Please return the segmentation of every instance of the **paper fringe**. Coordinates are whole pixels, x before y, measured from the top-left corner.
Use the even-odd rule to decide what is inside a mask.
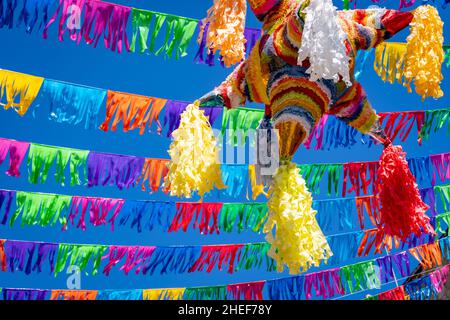
[[[22,163],[27,151],[30,144],[26,142],[22,142],[6,139],[0,138],[0,165],[2,164],[9,152],[9,167],[5,174],[15,177],[20,177],[19,169],[21,164]]]
[[[219,193],[229,197],[237,198],[240,194],[241,195],[244,188],[249,168],[244,165],[230,165],[223,164],[221,167],[221,173],[222,173],[221,177],[223,184],[227,187],[223,190]]]
[[[141,183],[141,187],[142,191],[146,191],[145,184],[147,181],[150,192],[155,192],[159,190],[162,185],[162,183],[168,172],[168,167],[169,161],[161,159],[154,159],[146,158],[145,162],[143,167],[141,176],[137,179],[136,183]],[[163,191],[168,191],[167,188]]]
[[[124,200],[120,199],[97,198],[87,197],[81,197],[73,196],[71,208],[67,220],[63,225],[63,229],[66,230],[69,223],[75,226],[75,219],[79,217],[76,227],[81,228],[84,232],[86,229],[86,214],[89,208],[89,221],[92,226],[99,226],[109,224],[111,225],[111,231],[114,231],[114,227],[116,218],[119,214],[124,204]],[[112,213],[108,220],[106,220],[111,212]]]
[[[130,52],[135,52],[138,45],[140,48],[139,53],[144,53],[148,52],[157,55],[164,53],[165,56],[170,58],[174,56],[178,59],[187,55],[187,50],[198,24],[198,20],[175,16],[144,10],[132,8],[132,25],[133,31],[132,42],[130,48]],[[163,44],[159,49],[155,50],[156,40],[163,29],[165,25],[165,35]]]
[[[88,130],[96,129],[98,126],[98,115],[106,95],[106,91],[94,88],[91,88],[45,79],[40,94],[39,104],[49,108],[49,119],[61,123],[65,123],[73,125],[84,124],[84,128]]]
[[[203,271],[204,268],[207,273],[212,271],[217,264],[218,271],[223,269],[221,268],[227,268],[227,272],[231,274],[236,270],[234,264],[239,262],[240,258],[240,250],[243,245],[211,245],[202,247],[200,255],[198,258],[190,268],[189,272]]]
[[[96,300],[97,295],[99,291],[93,290],[52,290],[50,300]]]
[[[439,130],[444,127],[445,123],[447,123],[447,133],[450,133],[450,109],[443,109],[441,110],[430,110],[425,112],[425,117],[424,122],[419,135],[421,139],[425,140],[425,141],[429,139],[431,132],[435,133]]]
[[[223,137],[226,137],[230,145],[236,146],[241,145],[245,145],[249,140],[249,131],[251,130],[255,131],[260,123],[264,116],[264,110],[251,109],[243,108],[235,108],[231,109],[223,109],[222,127],[221,132]],[[257,138],[253,135],[253,139]],[[252,142],[254,143],[254,139]]]
[[[227,286],[215,286],[213,287],[206,287],[190,288],[186,288],[183,296],[183,300],[226,300],[227,296]]]
[[[59,244],[58,251],[55,268],[55,275],[63,271],[68,263],[68,266],[75,266],[79,267],[80,271],[84,271],[87,267],[88,263],[92,261],[92,269],[91,274],[95,276],[98,272],[103,254],[109,247],[105,245],[91,245],[69,244]]]
[[[220,175],[219,150],[211,127],[203,112],[199,108],[198,102],[188,106],[181,116],[181,122],[179,128],[172,133],[174,139],[168,151],[172,161],[168,165],[169,170],[164,182],[164,188],[170,187],[170,194],[173,196],[190,198],[195,191],[203,198],[204,194],[210,191],[215,187],[220,189],[225,188]]]
[[[88,177],[88,187],[97,186],[113,185],[117,186],[120,190],[128,188],[131,186],[135,185],[141,174],[146,159],[138,157],[121,155],[108,154],[95,152],[90,152],[87,159]]]
[[[55,226],[57,222],[65,224],[66,214],[70,206],[72,197],[63,195],[43,194],[27,192],[19,192],[16,193],[16,210],[10,220],[10,226],[13,226],[17,218],[21,215],[21,227],[27,226],[38,225],[44,227],[51,226]]]
[[[56,162],[56,168],[55,179],[58,184],[65,185],[65,169],[68,163],[69,164],[71,177],[70,182],[70,186],[81,185],[80,170],[84,170],[84,176],[86,176],[86,162],[88,157],[89,151],[42,145],[31,143],[28,156],[29,182],[34,184],[45,183],[52,164]]]
[[[273,179],[273,183],[269,191],[270,198],[268,202],[269,216],[264,228],[264,232],[267,233],[266,240],[271,244],[271,248],[268,253],[277,263],[277,268],[278,272],[283,271],[285,265],[287,265],[291,274],[296,274],[302,271],[308,270],[312,265],[319,266],[322,259],[326,261],[332,254],[331,250],[315,218],[316,211],[312,209],[312,198],[310,193],[307,188],[304,180],[299,173],[299,169],[294,163],[288,163],[280,166],[277,171]],[[273,230],[276,226],[275,235]]]
[[[185,288],[177,288],[175,289],[155,289],[143,290],[143,300],[182,300],[185,292]]]
[[[157,128],[156,132],[160,134],[162,130],[159,120],[159,115],[168,100],[118,92],[108,91],[106,110],[106,116],[104,122],[100,125],[100,129],[107,132],[113,116],[115,116],[111,126],[111,131],[116,131],[118,123],[122,121],[123,131],[125,132],[139,128],[139,132],[142,136],[146,129],[152,126],[153,122],[157,122]]]
[[[193,220],[193,229],[198,228],[201,234],[212,234],[214,233],[219,234],[218,221],[218,216],[222,207],[222,203],[177,203],[177,212],[170,227],[169,232],[176,232],[181,228],[185,233]]]
[[[235,300],[263,300],[263,289],[266,281],[260,281],[258,282],[228,285],[227,288],[227,292],[230,299]]]
[[[12,108],[20,115],[23,117],[37,96],[44,80],[44,78],[14,72],[5,70],[0,70],[0,106],[3,106],[5,110]]]
[[[108,254],[105,258],[109,260],[106,266],[104,267],[103,272],[107,277],[115,264],[116,265],[126,256],[124,264],[120,268],[121,271],[122,269],[127,276],[135,267],[135,274],[139,274],[142,269],[142,274],[146,274],[149,268],[149,264],[151,260],[153,253],[157,248],[153,246],[149,247],[139,246],[110,246]]]
[[[198,42],[201,43],[205,30],[204,26],[208,25],[206,40],[208,51],[208,55],[211,51],[214,55],[219,50],[224,64],[228,67],[239,62],[245,58],[245,43],[246,41],[244,36],[247,0],[239,0],[235,1],[229,0],[214,0],[213,6],[207,11],[207,16],[202,22],[203,28],[199,32]]]

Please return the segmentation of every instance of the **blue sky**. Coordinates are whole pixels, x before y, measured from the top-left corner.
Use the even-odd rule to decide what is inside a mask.
[[[53,25],[48,40],[43,40],[39,32],[28,36],[22,29],[0,29],[0,38],[3,45],[0,54],[0,68],[41,76],[47,78],[113,90],[184,101],[192,101],[219,84],[231,70],[218,67],[210,67],[193,63],[196,46],[192,41],[188,56],[178,61],[157,56],[126,53],[117,54],[103,48],[101,43],[97,48],[83,44],[77,45],[67,39],[60,44]],[[160,158],[166,158],[170,140],[156,135],[140,135],[136,132],[123,133],[119,131],[105,133],[99,130],[87,131],[82,128],[54,123],[47,120],[47,111],[44,105],[35,110],[35,118],[30,111],[23,119],[11,111],[0,111],[0,137],[60,146],[114,153]],[[21,228],[17,225],[13,228],[0,226],[0,238],[69,243],[95,243],[133,245],[168,245],[242,243],[263,241],[263,236],[250,233],[214,236],[200,236],[197,232],[170,234],[146,233],[139,234],[127,229],[119,229],[112,234],[108,228],[91,229],[85,232],[73,229],[63,233],[55,228]],[[275,272],[243,271],[231,275],[221,272],[184,274],[180,275],[126,276],[116,270],[108,277],[102,275],[82,277],[82,289],[121,289],[202,286],[271,279],[283,276]],[[445,96],[438,100],[427,99],[424,103],[416,94],[409,94],[403,86],[383,83],[372,69],[373,56],[368,62],[361,80],[374,107],[379,111],[425,110],[450,107],[450,68],[443,68],[444,79],[442,86]],[[100,187],[89,189],[85,187],[62,187],[48,181],[45,185],[30,185],[24,175],[21,179],[12,178],[2,174],[0,178],[0,188],[5,189],[132,199],[168,199],[165,195],[158,193],[150,195],[137,188],[121,191],[113,187]],[[375,147],[356,146],[349,150],[311,151],[301,148],[293,159],[299,163],[321,163],[378,160],[382,149]],[[212,1],[208,0],[182,1],[136,1],[114,0],[114,2],[134,7],[200,19],[204,16]],[[46,273],[29,275],[8,273],[0,275],[0,287],[65,288],[65,275],[55,277]],[[410,158],[450,151],[448,139],[444,133],[438,133],[420,147],[413,138],[406,141],[403,145]],[[445,23],[444,35],[450,35],[450,9],[439,11]],[[259,22],[249,14],[247,27],[259,27]],[[389,0],[384,2],[387,7],[396,8],[399,0]],[[406,30],[393,40],[403,42],[407,34]],[[368,6],[371,2],[359,0],[358,4],[360,8]],[[210,201],[228,201],[211,197]],[[27,168],[23,165],[21,170],[25,173]],[[341,6],[340,1],[335,1],[335,5]],[[7,170],[4,164],[0,170]]]

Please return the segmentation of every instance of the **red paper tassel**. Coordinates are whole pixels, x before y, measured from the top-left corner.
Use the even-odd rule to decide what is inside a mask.
[[[434,233],[433,229],[429,222],[429,218],[425,214],[429,207],[422,201],[416,181],[409,168],[406,159],[406,155],[400,146],[396,146],[390,145],[385,148],[379,163],[377,184],[376,188],[380,202],[380,228],[384,234],[400,238],[403,241],[413,234],[420,236],[423,232]]]

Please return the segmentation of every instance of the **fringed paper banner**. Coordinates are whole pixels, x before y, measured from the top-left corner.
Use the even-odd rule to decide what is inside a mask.
[[[227,286],[214,286],[212,287],[208,287],[186,288],[183,296],[183,300],[227,300]]]
[[[357,197],[355,200],[356,204],[356,208],[358,213],[359,224],[361,229],[365,229],[367,222],[367,217],[369,217],[370,225],[372,227],[378,227],[380,224],[380,211],[379,202],[377,198],[373,196],[367,196],[363,197]]]
[[[377,289],[381,287],[380,279],[378,277],[376,270],[375,265],[373,261],[366,261],[368,262],[363,262],[349,266],[345,266],[340,269],[342,284],[345,288],[345,293],[352,293],[365,290],[373,289]]]
[[[356,216],[355,199],[349,199],[318,200],[313,202],[313,208],[318,212],[316,216],[318,223],[325,234],[337,234],[357,230],[358,224]]]
[[[235,270],[235,263],[239,263],[241,255],[240,252],[243,245],[239,244],[240,245],[216,245],[204,246],[198,258],[190,268],[188,272],[202,271],[204,270],[208,273],[212,271],[217,264],[218,271],[223,269],[221,268],[226,268],[228,273],[232,274]]]
[[[441,249],[438,242],[434,243],[428,244],[409,249],[409,251],[414,258],[418,261],[424,270],[428,270],[442,265],[442,258]]]
[[[229,165],[223,164],[221,167],[222,179],[223,183],[228,187],[218,192],[224,195],[230,197],[236,198],[240,196],[244,190],[246,183],[248,175],[248,166],[244,165]]]
[[[148,186],[151,192],[155,192],[159,190],[162,185],[162,183],[168,172],[168,168],[169,160],[160,159],[156,159],[146,158],[142,171],[141,175],[135,183],[141,183],[141,188],[145,193],[146,189],[145,184],[148,183]],[[170,187],[169,186],[163,189],[167,192]]]
[[[222,207],[223,203],[177,203],[177,212],[173,220],[169,229],[169,232],[175,232],[181,229],[186,232],[192,221],[193,223],[193,227],[194,229],[198,228],[201,234],[212,234],[214,233],[219,234],[218,217]]]
[[[16,26],[19,27],[24,27],[27,33],[32,33],[35,28],[39,30],[43,28],[48,22],[50,15],[50,9],[54,9],[53,8],[56,3],[56,0],[24,0],[22,5],[21,10],[18,16]]]
[[[88,174],[88,187],[97,186],[113,185],[117,186],[120,190],[128,188],[134,185],[140,176],[145,162],[144,158],[139,157],[100,153],[94,152],[90,152],[87,160]]]
[[[433,300],[437,298],[437,294],[433,288],[430,277],[423,277],[408,283],[404,285],[405,290],[407,294],[411,300]]]
[[[429,139],[431,132],[435,133],[439,130],[443,128],[447,122],[447,133],[450,133],[450,109],[442,109],[440,110],[431,110],[425,111],[425,117],[423,125],[419,135],[421,139],[425,140],[425,141]]]
[[[97,290],[52,290],[50,300],[78,300],[76,301],[83,300],[96,300],[96,299],[98,292]]]
[[[356,162],[352,163],[345,163],[343,166],[343,178],[344,176],[342,194],[344,197],[348,194],[354,192],[356,196],[360,196],[362,192],[362,194],[367,195],[369,192],[369,186],[372,186],[372,189],[374,188],[374,182],[377,181],[377,176],[378,162]],[[347,188],[347,183],[350,183],[350,188]],[[376,190],[371,190],[374,191],[371,193],[376,193]]]
[[[445,287],[448,280],[449,269],[449,265],[448,264],[442,268],[438,269],[430,274],[430,279],[433,286],[437,293],[441,293],[441,292]]]
[[[329,116],[328,118],[326,127],[324,135],[324,143],[323,150],[329,150],[332,148],[337,148],[341,147],[344,148],[348,148],[356,144],[359,140],[364,142],[366,138],[361,134],[354,128],[348,125],[342,121],[334,117]]]
[[[112,120],[110,131],[117,131],[117,125],[122,122],[123,131],[126,132],[131,130],[138,129],[141,135],[145,132],[146,128],[150,128],[153,123],[156,122],[158,127],[156,131],[159,135],[162,130],[159,120],[159,115],[168,100],[165,99],[155,98],[125,93],[110,91],[108,91],[106,106],[106,116],[104,121],[99,128],[107,133],[111,120]]]
[[[395,288],[386,292],[378,294],[378,300],[382,301],[385,300],[406,300],[405,297],[405,291],[403,286],[401,286],[396,288]]]
[[[317,140],[316,141],[315,150],[319,150],[323,149],[324,129],[327,123],[328,119],[328,115],[324,115],[316,125],[314,126],[312,131],[308,139],[304,144],[305,148],[309,150],[311,147],[313,139]]]
[[[49,108],[49,119],[61,123],[66,123],[72,125],[83,124],[85,129],[91,130],[98,127],[98,115],[103,104],[106,94],[106,90],[97,89],[46,79],[45,80],[38,97],[39,104]]]
[[[386,133],[392,142],[395,140],[398,135],[400,139],[403,143],[407,139],[414,125],[416,126],[416,131],[418,135],[420,145],[420,135],[425,119],[425,111],[411,111],[407,112],[400,112],[380,113],[380,121]]]
[[[0,263],[2,273],[7,271],[7,264],[5,250],[5,244],[6,240],[2,239],[0,239]]]
[[[165,106],[165,111],[163,127],[167,127],[167,134],[166,132],[167,137],[171,137],[173,131],[174,131],[179,127],[181,119],[181,115],[186,109],[189,104],[188,102],[184,102],[171,100],[168,100]],[[213,126],[216,120],[223,109],[222,107],[203,107],[205,108],[200,107],[201,110],[203,110],[205,115],[208,119],[209,123]]]
[[[184,273],[188,271],[190,272],[193,265],[200,255],[200,250],[203,248],[191,246],[187,246],[185,247],[157,247],[153,253],[152,258],[147,267],[146,270],[148,270],[149,274],[152,275],[159,269],[160,274],[175,273]]]
[[[151,289],[143,290],[142,295],[143,293],[143,300],[182,300],[185,292],[185,288],[177,288],[175,289]]]
[[[320,193],[320,188],[319,190],[321,180],[324,178],[325,174],[327,174],[328,186],[328,195],[330,195],[334,192],[336,194],[338,193],[339,181],[341,177],[342,169],[343,168],[342,164],[314,164],[310,165],[300,165],[300,171],[302,175],[306,181],[308,188],[311,192],[316,194]]]
[[[445,57],[444,58],[444,63],[446,63],[446,66],[449,67],[450,67],[450,46],[444,46]],[[446,0],[447,2],[449,1],[447,0]]]
[[[1,291],[3,296],[3,300],[17,300],[21,301],[28,300],[48,300],[51,294],[50,290],[25,289],[20,289],[4,288]]]
[[[448,233],[448,229],[450,228],[450,212],[449,212],[436,216],[436,225],[435,230],[442,235],[444,235]]]
[[[70,162],[70,185],[72,186],[81,184],[80,171],[86,172],[86,163],[89,151],[42,145],[31,143],[28,158],[29,182],[34,184],[46,182],[49,171],[52,165],[56,162],[55,181],[63,186],[65,182],[65,168]]]
[[[9,152],[9,168],[6,172],[7,175],[15,177],[19,177],[20,175],[19,169],[22,162],[25,156],[27,151],[30,144],[26,142],[23,142],[0,138],[0,166],[6,158]]]
[[[326,237],[333,253],[333,255],[328,261],[328,265],[336,265],[344,263],[358,256],[358,245],[360,242],[364,232],[354,232],[352,233],[342,234]]]
[[[226,137],[229,143],[230,144],[235,146],[239,145],[243,145],[248,142],[250,130],[256,130],[262,120],[264,116],[264,110],[253,109],[245,108],[240,108],[226,109],[226,107],[223,111],[222,126],[221,132],[222,136]],[[252,138],[256,138],[255,134]]]
[[[343,286],[341,282],[340,273],[340,269],[336,268],[338,269],[333,269],[309,274],[305,275],[304,278],[305,288],[304,286],[305,298],[308,300],[313,298],[312,289],[314,289],[315,296],[320,297],[323,299],[329,299],[334,297],[338,295],[344,295],[345,291]]]
[[[194,61],[198,64],[205,64],[210,66],[214,66],[216,62],[219,62],[222,67],[225,67],[225,63],[224,63],[221,55],[210,52],[207,43],[207,37],[209,29],[209,23],[206,23],[203,27],[203,22],[199,20],[199,30],[203,30],[203,34],[198,40],[199,47],[195,56]],[[247,56],[251,51],[256,44],[257,40],[261,37],[262,33],[261,29],[249,28],[245,28],[244,32],[245,44],[245,52]]]
[[[270,247],[270,243],[254,243],[252,244],[247,244],[243,247],[242,252],[240,256],[239,262],[235,269],[236,271],[243,270],[259,270],[261,269],[269,271],[276,271],[276,264],[275,260],[271,258],[268,254]]]
[[[382,284],[385,284],[390,282],[395,279],[394,274],[394,268],[393,257],[391,256],[387,256],[383,257],[380,257],[375,260],[376,264],[379,269],[380,280]]]
[[[438,214],[437,210],[436,195],[438,191],[435,192],[434,188],[423,188],[425,189],[420,189],[420,195],[423,200],[429,207],[429,214],[432,218]]]
[[[408,165],[412,173],[416,178],[418,183],[426,183],[427,185],[431,185],[432,181],[431,177],[432,175],[432,171],[430,157],[418,157],[420,158],[415,158],[407,159],[408,163]]]
[[[98,198],[88,197],[82,197],[74,196],[72,199],[71,209],[63,228],[66,229],[68,224],[75,225],[75,220],[78,216],[78,222],[76,223],[76,227],[86,231],[86,214],[89,208],[89,221],[92,226],[99,226],[109,224],[111,225],[111,231],[114,231],[115,221],[123,206],[125,200],[119,199]]]
[[[99,41],[103,38],[103,42],[106,48],[121,53],[123,46],[126,51],[130,51],[128,39],[126,32],[127,24],[132,8],[96,0],[59,0],[59,4],[58,9],[49,21],[44,29],[43,36],[46,40],[48,36],[48,30],[49,26],[56,22],[59,16],[58,31],[58,35],[59,41],[63,41],[63,36],[66,31],[68,32],[71,40],[76,41],[78,45],[83,39],[86,44],[96,47]],[[80,11],[74,13],[80,16],[76,20],[70,15],[74,12],[68,9],[75,5]],[[78,29],[72,26],[79,22]],[[84,16],[81,23],[81,13]]]
[[[439,196],[440,203],[440,207],[443,208],[443,211],[446,212],[450,211],[450,185],[443,185],[441,186],[436,186],[434,187],[434,191],[437,196]]]
[[[104,300],[108,301],[112,300],[131,301],[143,300],[143,290],[130,290],[122,291],[104,290],[100,290],[102,291],[98,291],[98,293],[96,297],[96,300]]]
[[[6,109],[13,108],[19,115],[23,116],[27,111],[37,96],[44,80],[44,78],[34,76],[5,70],[0,70],[0,106],[2,106]]]
[[[157,249],[153,246],[146,247],[142,246],[110,246],[108,254],[102,259],[108,259],[107,265],[103,268],[103,273],[108,276],[113,266],[116,265],[125,258],[125,262],[120,268],[121,271],[122,269],[127,276],[135,267],[135,274],[139,274],[141,272],[145,275],[148,271],[153,252]]]
[[[0,190],[0,213],[3,212],[3,218],[1,218],[0,223],[0,224],[5,225],[9,219],[10,215],[11,206],[16,194],[16,191],[2,190]]]
[[[76,266],[80,268],[80,272],[86,270],[89,263],[91,262],[92,266],[91,274],[96,275],[100,267],[101,260],[104,253],[108,248],[108,246],[102,245],[91,245],[69,244],[59,244],[58,249],[57,260],[56,258],[55,275],[56,275],[64,270],[67,264],[70,266]]]
[[[119,221],[119,226],[127,226],[132,229],[135,228],[138,233],[140,233],[144,230],[150,232],[157,228],[162,228],[162,230],[167,232],[169,229],[176,211],[176,204],[173,202],[162,202],[140,201],[126,201],[122,210],[121,211],[121,215]]]
[[[6,264],[4,269],[2,268],[5,271],[13,272],[18,271],[23,272],[28,275],[33,271],[42,272],[42,268],[45,261],[48,259],[51,272],[53,272],[55,267],[55,256],[58,248],[58,244],[28,242],[22,241],[15,241],[7,240],[4,245],[4,254],[6,257]]]
[[[433,170],[432,186],[436,185],[436,181],[437,177],[439,178],[441,182],[443,182],[447,179],[450,179],[450,153],[445,153],[447,154],[431,155],[430,158]]]
[[[198,24],[198,20],[172,15],[137,9],[133,8],[132,14],[133,30],[132,42],[130,48],[130,52],[135,52],[137,47],[137,39],[139,44],[139,53],[154,53],[156,56],[162,53],[167,57],[171,58],[175,55],[176,60],[187,55],[187,49],[192,39]],[[162,46],[155,51],[156,40],[165,26],[165,34]]]
[[[263,289],[266,281],[259,281],[257,282],[246,283],[229,285],[227,287],[228,300],[263,300]]]
[[[68,210],[70,207],[72,197],[63,195],[47,194],[24,192],[16,192],[16,209],[10,220],[10,225],[13,226],[17,218],[21,215],[21,226],[27,226],[38,225],[43,227],[54,226],[58,223],[63,224],[65,223]]]
[[[272,300],[301,300],[303,295],[304,281],[304,276],[294,276],[296,277],[283,278],[275,280],[270,280],[266,282],[267,289],[268,293],[268,298]]]
[[[230,233],[234,231],[240,233],[247,229],[257,233],[261,233],[268,214],[267,208],[266,204],[260,203],[223,203],[219,218],[219,231]]]

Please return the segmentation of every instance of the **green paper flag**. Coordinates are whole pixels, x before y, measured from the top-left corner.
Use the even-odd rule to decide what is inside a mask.
[[[33,225],[46,226],[54,226],[59,221],[63,226],[66,221],[66,217],[60,215],[64,210],[68,210],[70,207],[72,196],[45,194],[17,191],[16,194],[16,210],[10,220],[11,227],[20,214],[22,214],[21,225],[22,227],[27,225],[29,226]]]
[[[433,131],[435,133],[439,130],[443,128],[447,122],[447,133],[450,132],[450,109],[439,109],[433,110],[425,111],[425,116],[424,123],[419,134],[419,138],[421,138],[424,140],[428,140],[430,135]]]
[[[175,58],[178,59],[187,55],[187,48],[192,39],[198,24],[198,20],[183,17],[133,8],[132,15],[132,25],[133,31],[132,42],[130,48],[130,52],[135,52],[137,40],[139,39],[140,54],[147,51],[156,55],[163,53],[170,58],[175,54]],[[161,31],[165,26],[165,31],[163,43],[159,49],[155,51],[156,40]]]
[[[230,144],[237,146],[239,139],[241,146],[245,144],[248,138],[249,129],[256,130],[264,116],[264,110],[253,109],[247,108],[239,108],[227,109],[225,108],[223,113],[222,124],[222,135],[225,136],[225,133],[228,132],[228,139]]]
[[[444,185],[440,186],[435,186],[434,189],[436,195],[439,195],[442,205],[444,212],[446,212],[450,211],[450,185]]]
[[[76,266],[80,268],[80,270],[85,270],[89,262],[91,259],[93,263],[91,275],[96,275],[98,272],[103,254],[108,248],[108,246],[102,245],[90,245],[68,244],[60,244],[58,250],[55,268],[55,275],[63,271],[70,257],[69,266]]]
[[[241,257],[235,271],[244,270],[253,270],[260,269],[265,261],[266,268],[268,272],[276,270],[276,265],[275,261],[267,254],[270,249],[270,243],[254,243],[252,244],[246,244],[243,249]]]
[[[224,203],[221,210],[219,224],[219,231],[229,233],[236,231],[240,233],[245,230],[250,230],[257,233],[263,232],[262,231],[264,224],[267,218],[268,212],[266,204],[262,203]]]
[[[299,165],[300,171],[306,182],[307,186],[311,193],[317,194],[320,193],[320,183],[327,172],[328,178],[328,194],[331,195],[333,190],[335,194],[338,194],[339,180],[343,171],[342,164],[310,164],[306,165]]]
[[[204,287],[190,288],[186,288],[183,296],[183,300],[227,300],[227,290],[226,286],[215,286],[213,287]]]
[[[70,167],[71,185],[80,185],[81,183],[79,175],[79,170],[82,168],[86,177],[87,165],[87,158],[89,151],[41,145],[31,143],[28,158],[29,182],[34,184],[41,183],[45,183],[47,179],[48,173],[52,165],[56,160],[56,169],[55,178],[57,183],[64,185],[65,179],[64,171],[70,159]]]

